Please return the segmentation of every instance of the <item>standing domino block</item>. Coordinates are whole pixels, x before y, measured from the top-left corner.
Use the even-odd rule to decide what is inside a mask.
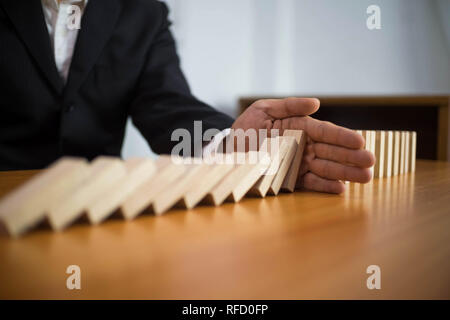
[[[61,230],[65,228],[71,223],[81,216],[85,211],[88,204],[99,198],[102,193],[119,180],[126,175],[126,169],[124,164],[119,158],[107,157],[102,156],[95,159],[90,166],[90,171],[89,178],[82,184],[71,194],[55,205],[50,209],[47,215],[50,224],[54,230]]]
[[[399,174],[404,174],[405,172],[405,166],[406,148],[406,133],[405,131],[401,131],[400,133],[401,137],[400,150],[400,157],[399,170]]]
[[[269,193],[276,196],[279,192],[282,184],[286,176],[293,159],[296,153],[297,149],[297,143],[295,138],[291,136],[283,136],[279,138],[281,139],[281,144],[286,143],[288,146],[288,150],[285,156],[282,160],[278,171],[275,176],[269,189]]]
[[[152,205],[152,203],[157,195],[159,193],[182,176],[186,169],[182,162],[178,163],[174,163],[174,159],[170,156],[161,156],[156,162],[156,174],[146,181],[135,190],[133,194],[128,197],[123,203],[120,208],[121,213],[124,218],[128,220],[133,219],[143,211]]]
[[[89,172],[89,167],[87,161],[83,159],[66,157],[59,160],[42,172],[38,174],[26,182],[21,186],[4,197],[0,203],[0,221],[11,235],[18,236],[22,234],[45,219],[46,212],[56,203],[68,195],[81,183],[86,179]]]
[[[268,159],[258,159],[258,152],[252,151],[244,155],[245,163],[237,163],[232,171],[211,190],[205,199],[207,203],[211,203],[217,206],[223,203],[227,199],[234,202],[239,202],[251,188],[267,170],[270,164],[270,158],[266,155]],[[232,157],[237,158],[238,154],[233,154]]]
[[[408,173],[409,172],[410,160],[411,156],[410,151],[410,132],[406,131],[405,134],[405,157],[404,162],[405,160],[404,167],[404,173]]]
[[[416,164],[416,154],[417,138],[417,134],[416,132],[412,132],[410,133],[411,141],[410,146],[411,146],[410,171],[411,172],[415,172]]]
[[[266,174],[261,177],[250,190],[248,194],[255,195],[261,197],[265,197],[278,171],[282,161],[287,154],[289,145],[284,140],[284,144],[281,139],[278,135],[277,137],[269,138],[266,139],[261,146],[260,152],[267,152],[270,157],[271,162]]]
[[[282,191],[294,192],[302,159],[305,145],[306,143],[306,135],[304,131],[300,130],[285,130],[282,136],[291,136],[295,137],[297,144],[297,149],[293,160],[286,176],[281,187]]]
[[[376,157],[379,152],[379,149],[377,148],[376,141],[376,131],[372,130],[370,131],[371,135],[371,148],[370,150]],[[371,168],[374,169],[374,167]]]
[[[385,134],[385,140],[384,161],[384,176],[386,177],[390,177],[392,176],[393,166],[393,159],[394,139],[394,135],[393,131],[386,131]]]
[[[376,131],[375,134],[375,140],[376,160],[374,168],[374,177],[377,178],[383,178],[384,174],[384,162],[385,154],[384,156],[385,148],[385,131]]]
[[[153,177],[156,171],[156,166],[153,160],[141,158],[133,158],[128,160],[125,162],[126,170],[126,175],[122,177],[116,183],[112,183],[109,188],[103,191],[99,197],[98,197],[86,206],[86,214],[91,224],[97,224],[101,222],[111,215],[115,211],[120,208],[123,202],[137,190],[140,186]]]
[[[401,140],[401,132],[399,131],[395,131],[394,134],[394,144],[393,163],[393,176],[397,176],[400,172],[400,160]]]

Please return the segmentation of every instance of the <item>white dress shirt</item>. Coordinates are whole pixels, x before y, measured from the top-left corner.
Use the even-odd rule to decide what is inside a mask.
[[[78,33],[78,29],[73,29],[69,28],[69,23],[70,17],[73,13],[70,9],[72,5],[78,5],[82,14],[87,3],[87,0],[62,0],[58,2],[58,0],[41,0],[45,20],[50,37],[57,69],[62,79],[63,79],[66,83],[70,67]]]

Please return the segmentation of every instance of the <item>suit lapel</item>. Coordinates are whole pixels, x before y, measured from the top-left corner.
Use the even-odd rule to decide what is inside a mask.
[[[87,4],[81,23],[81,28],[79,31],[78,37],[73,56],[67,83],[64,93],[64,101],[70,100],[80,87],[88,74],[95,64],[100,55],[102,50],[111,36],[120,13],[120,5],[118,0],[90,0]]]
[[[51,45],[48,30],[45,21],[40,0],[29,0],[25,1],[21,0],[13,1],[0,1],[20,37],[31,55],[48,81],[58,94],[61,94],[63,90],[63,82],[57,70]]]

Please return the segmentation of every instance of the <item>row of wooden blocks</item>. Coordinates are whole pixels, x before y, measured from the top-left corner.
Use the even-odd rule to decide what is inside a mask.
[[[145,211],[151,211],[159,216],[175,206],[191,209],[201,203],[219,205],[226,201],[238,202],[246,195],[263,198],[267,195],[277,195],[280,191],[294,192],[306,140],[305,132],[297,130],[285,130],[283,136],[264,140],[268,158],[258,161],[247,161],[257,152],[235,153],[228,155],[233,161],[222,163],[209,164],[204,162],[187,164],[169,156],[162,156],[155,160],[140,158],[134,158],[124,161],[118,158],[108,157],[98,157],[90,163],[81,158],[62,158],[46,169],[0,200],[0,223],[11,236],[18,236],[26,232],[43,221],[47,221],[54,230],[63,230],[81,217],[86,217],[91,224],[99,224],[116,212],[126,219],[133,219]],[[415,170],[416,133],[412,132],[374,131],[360,131],[366,140],[366,148],[376,154],[377,162],[373,169],[375,177],[391,176]],[[238,157],[248,160],[241,162],[235,161]]]
[[[303,153],[306,137],[303,131],[286,129],[282,137],[266,139],[266,158],[259,161],[248,161],[255,152],[229,154],[233,161],[213,164],[199,163],[186,164],[170,156],[161,156],[156,160],[135,158],[124,161],[118,158],[100,156],[89,163],[81,158],[62,158],[48,168],[17,188],[0,200],[0,222],[10,235],[19,236],[42,222],[47,221],[54,230],[62,230],[82,217],[86,217],[91,224],[99,224],[114,213],[120,214],[126,219],[133,219],[144,211],[152,211],[159,216],[176,205],[189,209],[201,203],[219,205],[226,201],[238,202],[247,194],[262,198],[269,194],[276,195],[282,190],[289,192],[294,191]],[[242,156],[247,161],[239,162],[233,160]],[[264,174],[270,171],[274,174]]]
[[[417,137],[417,133],[412,131],[384,131],[362,130],[357,130],[364,138],[366,142],[365,148],[373,153],[376,159],[375,166],[371,168],[374,178],[379,178],[395,176],[411,172],[415,172]]]

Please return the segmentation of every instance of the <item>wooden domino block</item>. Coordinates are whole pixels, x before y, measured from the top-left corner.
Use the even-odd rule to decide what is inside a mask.
[[[291,136],[280,136],[282,146],[284,142],[287,146],[288,150],[285,156],[282,160],[278,171],[277,171],[269,189],[269,193],[273,195],[277,195],[281,188],[283,182],[286,176],[293,159],[296,153],[297,149],[297,143],[295,138]]]
[[[140,186],[123,203],[120,208],[120,211],[123,217],[128,220],[133,219],[146,209],[150,207],[157,194],[173,183],[183,175],[186,169],[185,165],[179,163],[175,163],[171,156],[160,156],[156,163],[156,174],[149,179]]]
[[[0,221],[11,235],[18,236],[22,234],[45,219],[46,213],[51,207],[73,191],[77,186],[85,180],[89,172],[89,167],[87,161],[83,159],[66,157],[59,160],[42,172],[38,174],[4,197],[0,202]]]
[[[368,132],[370,132],[370,151],[376,156],[379,151],[377,148],[376,141],[376,131],[372,130]],[[373,170],[374,170],[374,167],[370,168]]]
[[[201,164],[190,164],[186,166],[186,171],[176,184],[168,186],[157,195],[152,205],[152,209],[157,216],[162,214],[178,203],[188,191],[206,176],[211,166],[203,163]]]
[[[373,131],[369,130],[363,131],[359,130],[358,133],[362,134],[366,141],[365,149],[373,152],[376,158],[376,162],[373,171],[373,177],[388,177],[415,171],[416,145],[417,135],[415,132],[407,131]]]
[[[138,158],[133,158],[125,161],[126,171],[126,175],[120,178],[116,183],[112,183],[108,189],[85,207],[86,215],[92,224],[97,224],[101,222],[111,215],[114,212],[119,209],[123,202],[135,192],[140,186],[153,177],[156,172],[156,166],[154,161],[150,159]]]
[[[261,152],[266,152],[270,155],[271,163],[266,174],[261,177],[254,186],[250,189],[249,194],[254,195],[261,197],[265,197],[270,188],[275,176],[278,171],[282,161],[286,155],[289,149],[289,144],[284,141],[279,137],[272,138],[267,138],[261,146]]]
[[[406,131],[405,134],[405,150],[404,169],[404,173],[408,173],[410,169],[410,160],[411,156],[410,149],[410,136],[411,136],[409,131]]]
[[[374,168],[374,173],[373,177],[376,178],[383,178],[384,174],[384,170],[385,162],[384,164],[385,154],[384,156],[385,150],[385,142],[386,136],[385,131],[376,131],[375,134],[375,148],[376,152],[375,154],[376,160]]]
[[[411,152],[410,157],[411,155],[410,161],[411,165],[410,166],[410,172],[415,172],[416,164],[416,157],[417,139],[417,133],[415,132],[411,132],[410,136],[411,138],[411,142],[410,144],[411,148]]]
[[[54,230],[61,230],[66,227],[84,214],[87,206],[101,196],[101,194],[110,188],[111,184],[114,184],[126,175],[126,169],[124,163],[119,158],[107,157],[102,156],[95,159],[90,166],[90,170],[89,175],[85,182],[78,186],[74,192],[53,206],[49,211],[47,215],[50,224]]]
[[[399,131],[395,131],[394,134],[394,143],[393,162],[393,176],[397,176],[400,172],[400,160],[401,140],[401,132]]]
[[[392,131],[386,131],[385,134],[385,139],[384,160],[384,176],[387,177],[391,177],[393,172],[393,163],[394,141],[394,132]]]
[[[220,163],[214,164],[207,165],[208,169],[201,180],[199,180],[196,184],[191,186],[190,190],[186,193],[182,197],[178,204],[183,207],[188,209],[192,209],[206,197],[209,191],[231,172],[235,166],[233,163]]]
[[[407,138],[405,130],[400,132],[401,137],[400,150],[400,154],[399,173],[401,175],[405,173],[405,166],[406,148],[406,138]]]
[[[266,160],[257,158],[260,156],[257,151],[253,151],[246,153],[245,162],[241,164],[237,163],[231,172],[226,176],[210,191],[205,199],[206,202],[213,204],[217,206],[221,204],[226,200],[235,202],[239,202],[251,188],[267,170],[270,164],[270,157]],[[253,161],[252,162],[252,156],[253,154]]]
[[[300,130],[285,130],[282,136],[291,136],[295,137],[297,144],[297,149],[287,174],[282,184],[281,189],[287,192],[294,192],[303,155],[304,149],[306,142],[306,135],[304,131]]]

